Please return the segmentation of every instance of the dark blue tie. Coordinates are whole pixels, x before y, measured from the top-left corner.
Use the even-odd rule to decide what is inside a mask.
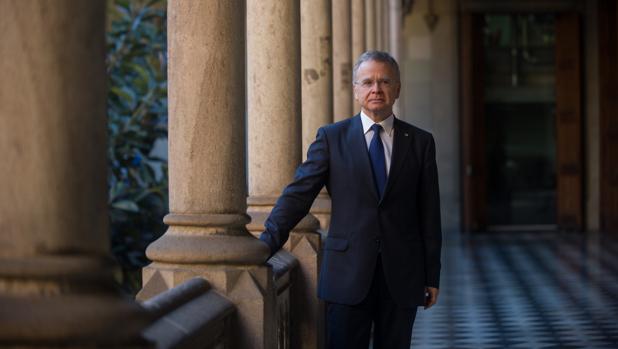
[[[381,198],[386,184],[387,179],[386,164],[383,144],[381,140],[380,133],[382,126],[378,124],[373,124],[370,129],[374,132],[369,148],[369,154],[372,166],[374,177],[375,182],[379,197]]]

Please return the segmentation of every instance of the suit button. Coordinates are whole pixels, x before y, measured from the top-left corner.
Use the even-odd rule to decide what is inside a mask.
[[[375,240],[376,244],[378,244],[379,245],[381,241],[379,240],[381,239],[377,238]]]

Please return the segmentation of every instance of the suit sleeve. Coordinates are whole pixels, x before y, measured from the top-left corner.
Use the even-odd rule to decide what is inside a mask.
[[[298,167],[293,181],[284,189],[282,194],[277,201],[271,213],[265,222],[265,231],[260,235],[260,239],[268,244],[273,255],[286,243],[290,232],[298,223],[301,219],[307,215],[315,198],[326,183],[328,176],[329,164],[328,144],[325,129],[319,128],[316,139],[309,147],[306,160]]]
[[[440,200],[435,145],[434,139],[430,135],[430,140],[426,146],[425,151],[419,191],[420,226],[424,241],[425,263],[425,286],[432,287],[438,288],[440,280],[442,235],[441,230],[440,205]]]

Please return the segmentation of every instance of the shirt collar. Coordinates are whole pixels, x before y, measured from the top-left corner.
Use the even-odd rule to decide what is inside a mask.
[[[394,122],[394,114],[391,115],[379,123],[383,128],[386,134],[390,136],[392,134]],[[370,128],[375,122],[368,116],[362,111],[360,113],[363,129],[365,135],[370,129]]]

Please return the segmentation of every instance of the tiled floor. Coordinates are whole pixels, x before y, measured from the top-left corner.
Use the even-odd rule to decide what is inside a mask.
[[[443,348],[618,348],[618,239],[603,238],[589,234],[555,233],[485,233],[473,235],[465,234],[446,237],[443,259],[443,271],[439,303],[428,311],[419,310],[413,333],[412,348],[432,349]]]

